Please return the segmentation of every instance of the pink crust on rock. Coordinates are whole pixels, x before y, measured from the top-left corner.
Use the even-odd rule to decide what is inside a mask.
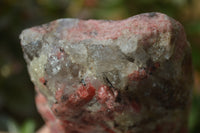
[[[95,39],[99,40],[116,39],[124,34],[123,32],[127,32],[131,35],[135,34],[136,35],[156,33],[161,33],[165,32],[170,29],[171,29],[172,26],[170,20],[166,18],[167,16],[163,14],[157,13],[156,14],[156,15],[151,18],[151,16],[147,18],[148,14],[144,14],[139,16],[135,16],[127,19],[126,20],[116,21],[106,21],[90,20],[86,21],[84,20],[80,20],[77,26],[72,27],[74,28],[69,29],[68,33],[66,34],[66,38],[71,40],[71,39],[79,41],[87,39]]]
[[[135,35],[144,35],[142,34],[148,35],[160,33],[171,32],[173,26],[171,21],[177,25],[180,29],[182,27],[180,23],[170,18],[164,14],[160,13],[149,14],[145,13],[146,14],[142,14],[134,16],[124,20],[113,21],[99,20],[78,20],[78,23],[69,28],[70,27],[59,27],[59,21],[53,21],[47,25],[37,26],[30,29],[34,32],[37,32],[43,34],[52,32],[56,32],[56,29],[61,28],[62,35],[61,39],[64,39],[74,41],[80,41],[88,39],[106,40],[110,39],[114,40],[121,36],[125,34],[127,37],[128,32],[130,36]],[[185,36],[184,32],[182,32],[181,36]]]
[[[52,29],[53,31],[56,26],[56,21],[53,21],[51,22],[47,25],[37,26],[30,28],[33,32],[37,32],[41,34],[44,34],[52,31]]]
[[[45,121],[46,124],[49,129],[50,126],[50,132],[47,133],[66,133],[62,131],[64,131],[64,126],[63,128],[62,124],[59,119],[57,119],[49,107],[47,101],[47,99],[38,91],[35,99],[37,107],[37,108],[39,112],[42,116]],[[37,87],[36,90],[38,90]]]

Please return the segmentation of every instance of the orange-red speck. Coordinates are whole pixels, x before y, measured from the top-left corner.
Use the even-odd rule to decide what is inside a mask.
[[[147,76],[147,74],[145,70],[137,70],[139,71],[134,71],[134,72],[128,75],[129,80],[139,81],[146,78]]]
[[[38,80],[43,84],[45,84],[46,81],[44,77],[42,77]]]

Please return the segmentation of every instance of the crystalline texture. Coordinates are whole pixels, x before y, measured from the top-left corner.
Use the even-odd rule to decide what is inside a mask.
[[[160,13],[145,13],[120,21],[91,20],[65,19],[60,19],[50,23],[24,30],[20,36],[21,42],[31,79],[35,86],[37,92],[36,103],[39,111],[46,122],[46,125],[51,133],[152,133],[178,133],[187,132],[187,117],[191,95],[192,75],[190,48],[185,35],[184,30],[180,23],[169,17]]]

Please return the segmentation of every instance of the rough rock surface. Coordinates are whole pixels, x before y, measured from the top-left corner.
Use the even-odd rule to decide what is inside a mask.
[[[38,109],[45,121],[50,133],[187,133],[187,119],[191,96],[192,80],[192,70],[190,50],[190,46],[186,39],[184,30],[180,23],[169,17],[160,13],[145,13],[119,21],[93,20],[65,19],[59,19],[50,23],[24,30],[20,36],[21,42],[31,79],[35,86],[37,92],[36,101]]]

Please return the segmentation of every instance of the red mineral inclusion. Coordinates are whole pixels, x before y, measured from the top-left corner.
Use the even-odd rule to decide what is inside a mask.
[[[46,81],[44,77],[42,77],[38,80],[44,85],[45,85],[47,81]]]
[[[90,84],[86,84],[88,85],[82,85],[72,94],[68,96],[69,95],[64,95],[64,91],[65,90],[61,89],[57,91],[56,90],[56,94],[55,97],[57,101],[58,102],[53,105],[52,110],[56,113],[62,113],[60,112],[64,113],[66,113],[64,112],[68,110],[68,111],[72,109],[72,108],[76,108],[84,105],[90,101],[94,97],[96,89]]]
[[[138,70],[140,71],[135,71],[132,73],[128,75],[129,80],[139,81],[145,79],[143,78],[147,78],[147,74],[145,70]]]
[[[69,95],[69,102],[76,105],[82,105],[88,102],[92,99],[95,94],[95,90],[97,90],[90,84],[89,84],[85,86],[83,85],[82,85],[77,89],[76,93],[71,95],[70,97]]]
[[[104,104],[110,109],[114,108],[113,107],[113,105],[112,105],[114,101],[117,94],[115,94],[117,93],[113,91],[113,88],[108,88],[110,87],[104,85],[102,86],[98,89],[98,93],[97,98],[98,99],[100,103]]]

